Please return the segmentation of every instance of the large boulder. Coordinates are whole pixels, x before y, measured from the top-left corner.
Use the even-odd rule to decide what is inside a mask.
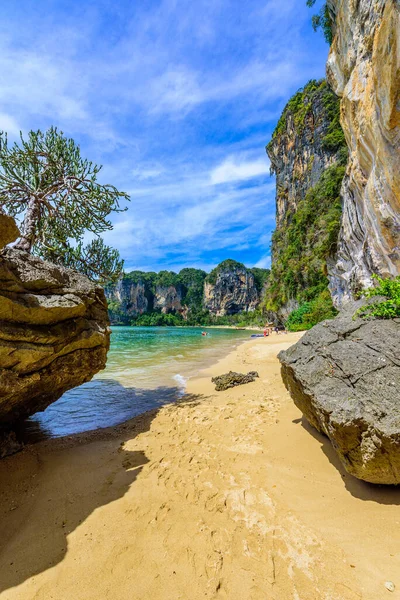
[[[15,422],[45,408],[60,397],[67,390],[88,381],[105,366],[110,337],[107,307],[103,289],[90,282],[86,277],[78,273],[44,261],[19,250],[8,248],[0,251],[0,430],[6,431],[11,429]]]
[[[352,318],[364,300],[348,305],[335,319],[321,323],[310,330],[293,346],[279,354],[284,382],[295,403],[310,423],[320,432],[328,436],[347,471],[359,479],[378,484],[400,484],[400,319],[387,320]]]

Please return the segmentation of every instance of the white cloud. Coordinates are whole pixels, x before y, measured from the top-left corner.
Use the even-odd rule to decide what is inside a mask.
[[[8,114],[1,112],[0,115],[0,131],[4,131],[13,136],[18,136],[21,130],[21,128],[14,117]]]
[[[159,1],[155,3],[103,0],[99,2],[73,3],[65,9],[62,3],[46,3],[47,10],[38,12],[33,3],[23,2],[24,11],[14,9],[11,1],[4,9],[0,23],[0,127],[15,136],[22,125],[23,131],[55,125],[76,139],[86,157],[103,165],[102,180],[132,194],[128,212],[114,216],[115,230],[105,234],[106,241],[119,249],[129,267],[148,265],[151,269],[176,265],[212,265],[230,255],[244,261],[266,264],[271,230],[274,225],[274,181],[268,178],[269,164],[264,149],[287,97],[309,79],[324,73],[324,56],[315,51],[319,38],[312,33],[303,35],[310,17],[306,4],[291,0],[278,4],[273,0],[252,0],[232,6],[231,0]]]
[[[210,176],[211,183],[215,185],[225,183],[236,181],[245,180],[264,175],[269,174],[269,164],[267,159],[262,158],[250,161],[243,161],[238,157],[229,157],[218,166],[211,171]]]
[[[268,255],[263,257],[260,260],[255,263],[254,267],[261,268],[270,268],[271,266],[271,256]]]

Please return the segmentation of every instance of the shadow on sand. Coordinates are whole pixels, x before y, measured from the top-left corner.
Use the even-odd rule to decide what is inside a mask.
[[[160,408],[156,408],[115,427],[82,433],[64,438],[51,439],[28,445],[22,452],[0,461],[0,592],[17,585],[61,562],[68,551],[68,536],[96,510],[124,496],[149,460],[143,450],[128,451],[123,444],[149,429]],[[139,391],[144,403],[148,392],[149,407],[157,394],[159,398],[165,391],[164,387],[157,390]],[[185,395],[176,404],[199,403],[202,397]],[[138,390],[131,390],[132,395],[137,398]],[[121,392],[126,394],[131,391],[121,387]],[[167,403],[160,401],[158,405]]]
[[[393,505],[400,505],[400,486],[390,485],[380,485],[368,483],[358,479],[349,474],[345,469],[331,443],[329,438],[320,433],[304,418],[294,420],[294,423],[299,424],[320,443],[323,452],[330,462],[340,473],[346,488],[353,496],[362,500],[375,502],[380,504]]]

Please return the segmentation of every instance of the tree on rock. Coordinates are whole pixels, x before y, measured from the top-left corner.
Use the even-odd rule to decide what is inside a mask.
[[[99,234],[113,228],[108,216],[113,212],[120,212],[119,199],[129,199],[128,195],[111,185],[100,184],[97,180],[101,167],[81,157],[79,145],[52,126],[47,132],[30,131],[27,140],[20,136],[21,144],[8,145],[7,134],[0,132],[0,205],[8,214],[21,220],[21,235],[15,247],[56,263],[81,271],[91,279],[102,283],[114,281],[120,276],[123,264],[117,251],[105,245]],[[83,246],[83,237],[88,232],[97,236],[88,246]]]

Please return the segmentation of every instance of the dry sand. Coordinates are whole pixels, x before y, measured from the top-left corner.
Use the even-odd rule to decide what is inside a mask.
[[[187,401],[146,414],[117,428],[37,444],[0,463],[0,570],[1,600],[199,600],[207,599],[248,600],[375,600],[400,597],[400,489],[367,486],[343,472],[328,442],[305,425],[281,382],[276,354],[298,338],[298,334],[248,341],[197,379],[190,382]],[[256,382],[220,393],[214,392],[209,376],[230,370],[258,370],[260,377]],[[394,581],[395,592],[386,591],[385,581]]]

